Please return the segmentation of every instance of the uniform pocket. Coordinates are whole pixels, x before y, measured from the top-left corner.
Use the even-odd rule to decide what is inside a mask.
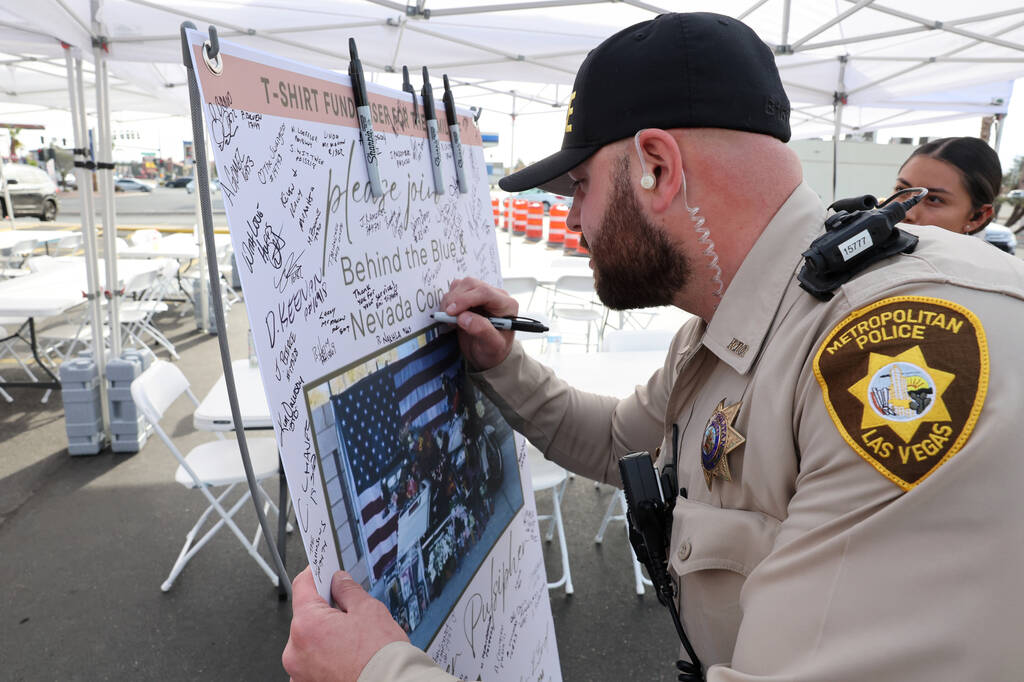
[[[731,659],[741,618],[739,596],[747,576],[770,552],[781,523],[764,513],[720,508],[678,497],[674,510],[669,561],[670,571],[678,581],[681,617],[689,635],[704,664],[728,663]]]
[[[674,508],[669,563],[672,573],[680,577],[697,571],[718,569],[731,571],[746,577],[761,560],[770,552],[781,524],[779,520],[759,512],[720,508],[679,497]]]

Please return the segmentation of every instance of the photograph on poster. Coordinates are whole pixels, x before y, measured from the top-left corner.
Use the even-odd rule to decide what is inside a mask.
[[[320,467],[341,566],[372,595],[384,602],[417,647],[427,648],[477,570],[524,502],[513,433],[494,404],[469,381],[455,335],[436,325],[306,385],[306,398],[314,433],[314,447]]]

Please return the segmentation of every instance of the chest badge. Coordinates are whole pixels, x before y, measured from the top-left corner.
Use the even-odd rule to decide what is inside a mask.
[[[701,462],[706,483],[710,492],[713,478],[718,477],[728,481],[732,480],[728,464],[727,455],[746,441],[745,437],[736,430],[732,424],[736,417],[741,406],[741,401],[726,407],[724,398],[716,407],[705,428],[701,446]]]

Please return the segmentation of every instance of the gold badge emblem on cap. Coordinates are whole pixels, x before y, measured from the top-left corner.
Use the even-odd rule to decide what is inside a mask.
[[[710,492],[713,478],[717,477],[727,481],[732,480],[727,458],[728,454],[745,442],[745,438],[732,426],[741,406],[741,401],[726,407],[724,398],[716,407],[706,426],[701,446],[701,462],[706,483]]]
[[[855,311],[832,330],[814,359],[814,372],[822,388],[825,406],[842,436],[860,456],[904,490],[913,488],[942,465],[963,446],[975,425],[986,395],[989,370],[987,344],[981,322],[967,308],[941,299],[907,296],[887,298]]]

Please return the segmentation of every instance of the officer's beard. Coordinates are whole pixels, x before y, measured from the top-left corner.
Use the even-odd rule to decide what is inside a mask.
[[[634,191],[629,182],[629,160],[624,155],[616,165],[613,192],[595,241],[587,245],[591,253],[596,291],[601,301],[609,308],[617,310],[673,305],[675,296],[689,280],[691,269],[686,255],[660,230],[648,220],[641,210]]]

